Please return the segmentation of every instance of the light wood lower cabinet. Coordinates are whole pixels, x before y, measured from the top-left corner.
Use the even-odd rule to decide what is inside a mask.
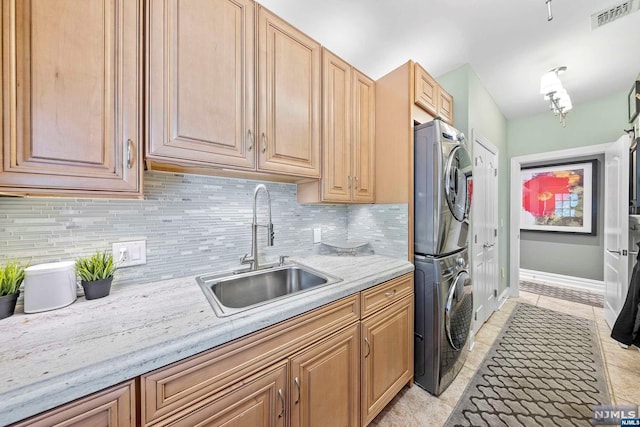
[[[40,415],[12,425],[11,427],[84,427],[88,426],[105,427],[133,427],[137,425],[136,418],[136,394],[135,379],[131,381],[115,386],[70,403]]]
[[[413,373],[413,273],[409,273],[244,337],[143,375],[138,379],[107,389],[22,422],[11,427],[78,426],[159,426],[291,427],[333,426],[354,427],[367,426],[405,384],[411,384]],[[140,391],[136,394],[136,384],[140,384]],[[361,303],[365,314],[361,319]]]
[[[367,425],[413,377],[413,296],[408,296],[381,311],[363,320],[361,329],[363,344],[362,350],[363,356],[361,371],[361,379],[362,395],[361,400],[363,425]]]
[[[360,332],[359,325],[355,324],[339,333],[291,358],[290,395],[291,427],[330,426],[359,426],[359,350]]]
[[[213,398],[223,390],[243,382],[245,378],[303,351],[312,349],[314,344],[349,326],[356,325],[360,317],[360,302],[359,295],[355,294],[250,335],[151,372],[142,376],[142,405],[141,416],[143,425],[165,425],[176,417],[182,417],[197,409],[203,401]]]
[[[160,424],[165,426],[178,427],[209,426],[214,427],[220,426],[229,427],[286,427],[286,399],[285,394],[288,363],[285,361],[262,371],[232,386],[211,398],[199,403],[198,408],[177,419]]]

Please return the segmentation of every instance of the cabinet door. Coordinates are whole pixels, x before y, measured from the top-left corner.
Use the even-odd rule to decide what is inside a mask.
[[[102,426],[113,427],[132,427],[136,426],[135,382],[133,380],[124,384],[118,385],[47,412],[43,414],[13,425],[11,427],[47,427],[51,426],[64,427]]]
[[[140,97],[141,93],[140,40],[142,36],[141,2],[134,0],[7,0],[2,2],[2,114],[3,118],[0,185],[15,193],[52,194],[76,191],[84,192],[99,191],[139,196],[141,167]]]
[[[244,168],[255,168],[254,131],[254,3],[250,0],[150,0],[148,8],[148,79],[149,133],[147,145],[147,157],[151,159],[177,161],[181,163],[207,165],[211,164]]]
[[[351,128],[352,124],[351,93],[351,66],[327,50],[323,48],[323,176],[322,183],[323,201],[350,201],[353,176],[351,171],[352,165],[351,157],[352,153],[352,137]]]
[[[356,324],[318,344],[303,353],[291,358],[290,399],[292,427],[331,426],[355,427],[359,425],[359,325]]]
[[[453,97],[441,87],[439,87],[438,94],[438,114],[444,122],[448,123],[453,125]]]
[[[353,121],[354,125],[352,142],[353,146],[353,200],[360,202],[374,202],[375,192],[375,81],[354,69],[353,76]]]
[[[310,177],[320,177],[320,126],[321,98],[320,93],[321,49],[318,43],[262,7],[259,7],[258,28],[258,91],[259,169],[263,171]]]
[[[414,66],[414,92],[415,103],[433,116],[438,116],[438,90],[439,86],[437,82],[426,70],[416,63]]]
[[[282,362],[230,387],[225,391],[211,399],[211,402],[200,408],[188,413],[174,421],[162,422],[156,426],[186,427],[201,426],[214,427],[218,426],[231,427],[284,427],[287,416],[286,401],[286,378],[288,363]]]
[[[361,378],[362,396],[361,400],[363,425],[367,425],[386,405],[413,376],[413,294],[362,321],[362,369]]]

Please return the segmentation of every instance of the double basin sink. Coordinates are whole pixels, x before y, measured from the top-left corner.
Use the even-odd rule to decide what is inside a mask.
[[[244,271],[232,273],[214,274],[200,276],[196,279],[207,299],[218,316],[228,316],[261,305],[265,304],[320,287],[335,283],[341,280],[299,264],[286,265],[269,267],[255,271]]]

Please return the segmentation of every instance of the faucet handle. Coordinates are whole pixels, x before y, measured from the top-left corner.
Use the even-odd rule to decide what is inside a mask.
[[[267,230],[268,236],[268,240],[267,245],[269,246],[273,246],[274,244],[274,236],[275,238],[274,228],[272,223],[269,223],[268,228],[268,232]]]
[[[285,263],[286,258],[289,258],[289,256],[284,255],[284,256],[282,255],[280,256],[279,257],[279,266],[283,266]]]
[[[253,260],[251,259],[247,259],[249,258],[249,254],[244,254],[246,255],[241,256],[240,260],[240,264],[249,264],[253,262]]]

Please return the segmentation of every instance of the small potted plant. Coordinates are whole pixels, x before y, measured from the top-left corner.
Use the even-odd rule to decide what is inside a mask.
[[[26,267],[21,267],[17,262],[8,262],[0,271],[0,319],[8,317],[14,314],[16,303],[20,292],[19,288],[24,279]]]
[[[76,274],[80,277],[86,299],[95,299],[105,297],[109,294],[114,273],[116,269],[112,254],[98,251],[92,255],[78,258],[75,262],[75,266]]]

